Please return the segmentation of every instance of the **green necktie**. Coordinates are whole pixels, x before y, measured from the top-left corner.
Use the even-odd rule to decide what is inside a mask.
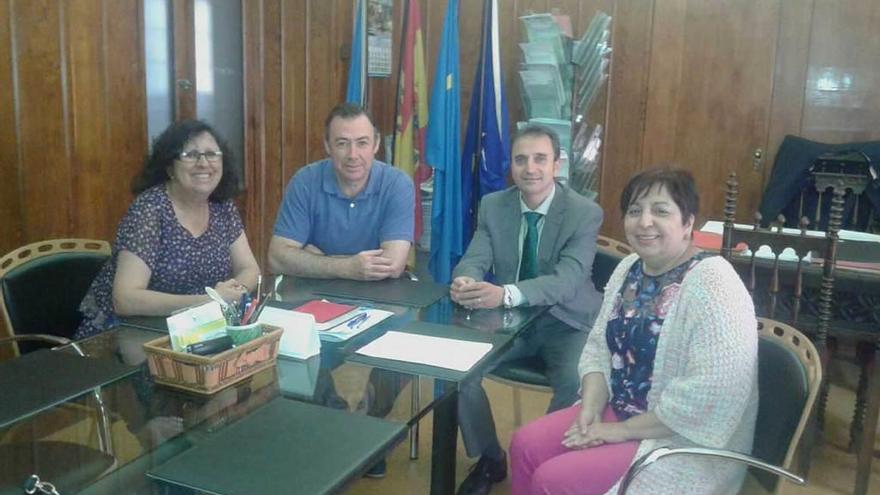
[[[526,280],[534,278],[538,275],[537,262],[538,240],[538,231],[537,224],[542,214],[535,212],[525,212],[524,215],[527,225],[526,234],[523,241],[521,262],[519,276],[520,281]]]

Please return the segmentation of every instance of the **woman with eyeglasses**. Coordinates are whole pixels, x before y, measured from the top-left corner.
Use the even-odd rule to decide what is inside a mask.
[[[226,300],[231,302],[255,287],[259,268],[248,242],[239,213],[231,198],[238,193],[238,173],[233,167],[223,167],[231,162],[229,150],[225,142],[210,125],[197,120],[188,120],[172,124],[157,138],[140,174],[135,180],[132,189],[137,196],[119,225],[111,256],[94,281],[80,306],[84,318],[74,338],[80,339],[103,331],[117,324],[117,315],[165,316],[176,310],[209,301],[204,287],[213,287]]]

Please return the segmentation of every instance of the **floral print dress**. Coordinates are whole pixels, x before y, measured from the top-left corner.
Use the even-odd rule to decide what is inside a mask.
[[[78,340],[101,332],[119,324],[113,307],[112,290],[119,251],[126,250],[138,256],[151,271],[148,289],[173,294],[203,294],[205,286],[214,287],[218,282],[232,278],[231,246],[243,232],[243,226],[239,213],[231,199],[221,202],[209,201],[209,228],[197,238],[178,222],[164,183],[148,189],[137,196],[119,225],[111,256],[97,276],[79,307],[83,319],[74,337]]]
[[[682,281],[688,272],[710,253],[698,253],[687,261],[661,275],[653,276],[644,273],[642,259],[632,265],[620,290],[615,296],[614,305],[607,324],[606,339],[611,356],[611,375],[609,380],[611,391],[610,403],[619,420],[624,420],[647,411],[647,398],[652,382],[654,359],[664,319],[679,294]]]

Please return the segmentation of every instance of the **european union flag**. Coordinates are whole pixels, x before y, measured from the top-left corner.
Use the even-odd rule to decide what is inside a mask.
[[[431,252],[429,268],[435,282],[450,284],[452,270],[465,251],[462,225],[462,188],[460,134],[460,100],[458,0],[449,0],[438,54],[429,112],[430,118],[427,131],[426,163],[434,168],[434,184],[431,226]]]
[[[509,122],[501,66],[497,0],[485,0],[483,9],[482,40],[480,59],[475,76],[461,166],[463,186],[462,199],[465,208],[464,231],[469,240],[473,234],[479,202],[484,195],[507,187],[507,175],[510,163],[510,144],[508,126]]]

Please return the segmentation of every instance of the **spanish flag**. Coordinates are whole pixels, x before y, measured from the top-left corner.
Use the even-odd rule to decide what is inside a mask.
[[[425,147],[425,134],[428,122],[428,92],[426,86],[423,40],[419,5],[417,0],[407,0],[404,9],[404,23],[398,72],[399,76],[397,90],[396,114],[392,163],[413,178],[415,190],[415,227],[414,238],[417,243],[422,235],[422,224],[420,186],[431,174],[431,169],[423,163]]]

